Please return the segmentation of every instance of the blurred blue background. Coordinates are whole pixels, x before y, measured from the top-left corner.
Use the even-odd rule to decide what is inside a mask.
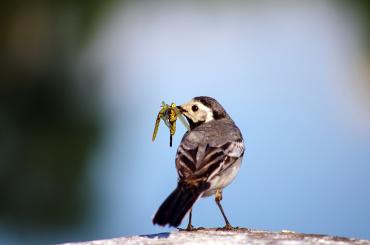
[[[152,225],[151,220],[159,205],[176,186],[177,177],[174,160],[177,146],[185,129],[179,124],[173,148],[168,147],[168,130],[161,124],[156,142],[151,143],[151,134],[161,101],[183,103],[196,96],[207,95],[216,98],[226,109],[243,133],[247,146],[242,168],[237,178],[224,192],[223,206],[233,225],[266,230],[290,230],[370,239],[370,126],[369,19],[367,2],[327,1],[232,2],[226,1],[185,2],[149,1],[94,1],[90,3],[83,1],[31,2],[5,5],[1,22],[1,36],[0,135],[0,244],[40,244],[99,239],[121,236],[156,233],[172,230]],[[193,225],[210,227],[223,226],[223,220],[212,198],[200,199],[193,210]]]

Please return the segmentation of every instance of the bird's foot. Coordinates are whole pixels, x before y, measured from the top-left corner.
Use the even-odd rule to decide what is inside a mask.
[[[240,228],[238,227],[234,227],[229,224],[226,224],[225,226],[221,228],[217,228],[217,230],[226,231],[236,230]]]
[[[189,231],[187,232],[194,231],[203,230],[206,228],[202,227],[198,227],[196,228],[191,225],[188,225],[187,228],[183,229],[181,228],[176,228],[180,231]]]
[[[194,226],[193,226],[190,224],[188,224],[187,228],[184,230],[189,231],[194,231],[195,230]]]

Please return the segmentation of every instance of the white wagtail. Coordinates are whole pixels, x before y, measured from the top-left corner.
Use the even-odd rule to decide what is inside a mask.
[[[220,203],[222,199],[222,191],[226,186],[230,184],[237,174],[240,168],[244,152],[244,144],[242,135],[239,129],[221,105],[214,98],[203,96],[193,98],[191,101],[178,107],[189,122],[190,130],[185,133],[178,148],[176,158],[176,166],[179,177],[177,187],[167,198],[159,208],[153,219],[153,223],[163,226],[167,224],[174,227],[178,227],[185,215],[189,212],[189,222],[186,230],[194,229],[191,223],[192,207],[199,197],[203,197],[210,196],[215,194],[215,200],[222,214],[225,221],[225,225],[224,229],[233,229],[226,216]]]

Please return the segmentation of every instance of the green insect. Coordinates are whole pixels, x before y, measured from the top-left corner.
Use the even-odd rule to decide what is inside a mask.
[[[184,117],[181,113],[179,109],[177,108],[175,103],[171,103],[171,105],[169,105],[164,102],[162,102],[161,110],[159,112],[156,119],[154,131],[152,137],[152,141],[154,141],[156,137],[157,134],[160,121],[162,119],[170,131],[170,147],[172,147],[172,138],[176,131],[176,122],[178,118],[188,130],[190,129]]]

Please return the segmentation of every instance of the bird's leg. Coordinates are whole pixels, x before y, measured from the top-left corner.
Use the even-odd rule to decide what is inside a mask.
[[[194,228],[191,223],[192,219],[192,209],[190,209],[189,215],[189,219],[188,224],[186,229],[187,231],[191,231],[195,229]]]
[[[191,223],[192,223],[192,209],[190,209],[189,214],[189,219],[187,227],[184,229],[180,228],[176,228],[180,231],[194,231],[203,230],[204,228],[205,227],[200,227],[194,228]]]
[[[230,230],[234,229],[229,222],[225,214],[220,202],[222,199],[222,190],[218,189],[217,188],[215,195],[215,199],[216,203],[218,206],[223,216],[225,223],[225,227],[224,225],[223,229]]]
[[[198,230],[194,228],[191,223],[192,219],[192,209],[190,209],[189,215],[189,219],[187,227],[184,229],[180,228],[176,228],[180,231],[191,231]]]

